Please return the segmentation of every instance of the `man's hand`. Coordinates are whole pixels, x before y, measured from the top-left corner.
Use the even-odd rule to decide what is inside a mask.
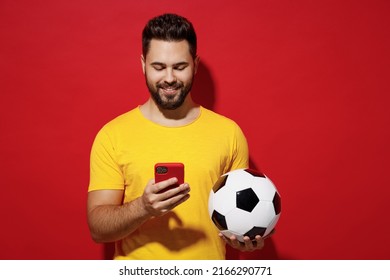
[[[156,183],[155,183],[154,179],[150,180],[145,188],[144,192],[141,198],[144,207],[151,215],[155,217],[160,216],[168,212],[174,208],[188,199],[190,195],[189,196],[190,186],[186,183],[182,184],[177,187],[170,189],[168,187],[176,183],[177,183],[177,178],[170,178],[170,179]]]
[[[272,235],[274,234],[274,230],[269,234],[263,238],[259,235],[255,236],[255,240],[250,240],[249,236],[244,236],[243,241],[244,239],[244,242],[240,242],[235,235],[233,235],[229,238],[228,238],[221,233],[219,233],[220,238],[222,239],[228,244],[232,247],[238,250],[245,252],[249,252],[262,249],[264,246],[264,240],[268,238]]]

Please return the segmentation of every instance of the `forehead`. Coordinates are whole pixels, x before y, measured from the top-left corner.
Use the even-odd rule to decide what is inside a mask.
[[[178,41],[167,41],[152,39],[150,43],[149,50],[146,56],[146,61],[151,62],[159,62],[168,64],[172,63],[173,64],[179,61],[185,61],[189,62],[192,58],[190,53],[189,44],[186,40]]]

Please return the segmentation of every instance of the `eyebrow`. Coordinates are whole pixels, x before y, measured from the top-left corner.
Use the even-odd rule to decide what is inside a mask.
[[[186,62],[182,61],[184,62],[180,62],[173,64],[173,67],[184,66],[190,65],[188,64],[190,63]],[[160,66],[165,67],[166,65],[165,63],[159,62],[153,62],[149,65],[156,66]]]

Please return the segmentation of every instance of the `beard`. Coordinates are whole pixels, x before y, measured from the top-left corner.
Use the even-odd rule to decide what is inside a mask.
[[[184,102],[187,96],[191,90],[193,82],[193,78],[189,83],[185,85],[181,82],[177,81],[169,84],[165,82],[159,83],[155,85],[150,82],[149,81],[146,75],[145,75],[147,86],[152,98],[160,108],[168,110],[174,110],[180,107]],[[172,89],[179,91],[175,94],[169,95],[164,95],[162,91],[167,88]]]

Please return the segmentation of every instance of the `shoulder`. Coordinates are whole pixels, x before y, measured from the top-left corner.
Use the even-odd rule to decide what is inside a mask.
[[[95,142],[110,142],[114,139],[120,136],[125,132],[129,130],[129,128],[134,127],[134,124],[138,122],[140,118],[137,113],[138,107],[120,115],[109,121],[102,126],[100,128],[97,133],[95,137]]]
[[[232,128],[236,129],[240,127],[239,126],[234,120],[216,112],[203,107],[201,107],[201,112],[202,118],[203,118],[207,121],[214,124],[216,126],[222,126],[226,128]]]
[[[104,127],[108,127],[110,128],[120,126],[127,125],[132,122],[137,121],[138,121],[139,117],[139,111],[138,107],[119,115],[105,124]]]
[[[139,123],[141,120],[139,112],[138,107],[119,115],[106,123],[101,127],[100,131],[103,131],[110,134],[113,133],[120,131],[126,130],[126,128],[130,127],[135,123]]]

